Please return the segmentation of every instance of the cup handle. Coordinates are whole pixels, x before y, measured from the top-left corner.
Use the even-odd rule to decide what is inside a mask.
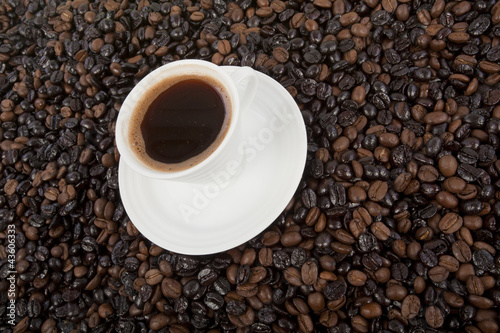
[[[258,80],[257,76],[255,72],[252,68],[248,67],[240,67],[234,71],[230,76],[233,80],[237,88],[239,94],[240,100],[240,106],[242,111],[246,110],[254,99],[257,89]],[[239,85],[244,79],[248,79],[246,86],[240,87]]]

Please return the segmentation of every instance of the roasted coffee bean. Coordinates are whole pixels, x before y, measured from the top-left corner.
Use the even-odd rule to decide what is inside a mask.
[[[300,286],[303,284],[299,270],[294,267],[289,267],[284,271],[283,275],[284,279],[290,284],[294,286]]]
[[[448,213],[440,220],[439,224],[439,228],[442,232],[446,234],[450,234],[455,232],[459,230],[462,226],[463,225],[463,221],[462,217],[455,213]]]
[[[384,241],[388,240],[391,234],[390,230],[384,223],[380,222],[376,222],[371,225],[370,229],[373,235],[378,239],[382,241]]]
[[[347,288],[345,284],[343,282],[339,281],[335,281],[330,283],[325,287],[324,291],[325,297],[329,300],[337,300],[341,298],[345,295]]]
[[[475,251],[472,255],[472,259],[475,266],[480,269],[486,271],[490,271],[494,269],[495,268],[494,259],[492,255],[488,251],[484,249],[479,249],[481,250]]]
[[[469,246],[462,240],[458,240],[452,244],[452,248],[453,254],[457,260],[463,263],[468,262],[472,259],[472,253]]]
[[[435,266],[428,271],[428,275],[431,280],[438,283],[445,281],[448,278],[449,274],[448,270],[445,267],[441,266]]]
[[[421,251],[420,252],[419,257],[423,264],[429,267],[435,267],[438,263],[438,258],[436,254],[430,249],[427,249],[425,248]]]
[[[368,191],[368,198],[373,201],[377,202],[382,200],[386,194],[388,189],[388,186],[386,182],[380,181],[378,180],[373,183],[370,187]]]
[[[346,192],[343,186],[337,183],[332,185],[329,190],[329,194],[330,200],[333,206],[344,206],[346,203]]]
[[[301,331],[306,333],[310,333],[313,332],[314,328],[314,324],[310,316],[306,314],[300,314],[298,317],[298,325]]]
[[[164,278],[161,285],[161,290],[164,296],[166,297],[173,298],[177,298],[181,296],[182,290],[182,285],[177,281],[173,279],[169,278]]]
[[[242,315],[244,314],[246,310],[246,306],[244,302],[237,300],[232,300],[227,303],[226,310],[227,311],[229,315],[238,316]]]
[[[348,273],[347,278],[347,280],[351,285],[359,287],[364,285],[366,283],[367,279],[367,275],[361,271],[357,270],[352,270]]]
[[[302,265],[301,270],[301,278],[304,284],[309,285],[313,285],[317,282],[318,276],[318,267],[315,261],[307,261]]]
[[[421,166],[418,172],[418,177],[421,181],[431,183],[435,182],[438,179],[439,175],[438,171],[432,166],[428,165]]]
[[[444,323],[444,318],[442,310],[438,307],[433,305],[428,307],[425,311],[425,320],[428,325],[433,328],[437,328],[441,327]]]
[[[473,295],[477,295],[479,296],[483,295],[483,294],[485,290],[484,285],[481,279],[477,276],[469,276],[466,281],[466,286],[469,293]]]
[[[382,314],[382,308],[380,304],[376,303],[368,303],[370,304],[365,304],[360,307],[360,313],[364,318],[369,319],[375,318],[381,316]]]
[[[459,264],[460,264],[456,258],[452,256],[448,255],[444,255],[439,258],[439,265],[446,268],[448,271],[452,272],[456,272],[459,268]]]
[[[146,283],[148,283],[150,285],[154,285],[158,284],[162,281],[164,276],[161,273],[158,269],[154,269],[147,271],[145,275]]]
[[[415,295],[408,295],[403,299],[401,307],[401,314],[404,318],[409,319],[415,318],[418,314],[420,310],[421,306],[421,302],[419,297]]]

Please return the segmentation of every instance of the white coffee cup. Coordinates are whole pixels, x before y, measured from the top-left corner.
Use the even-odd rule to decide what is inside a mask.
[[[257,88],[257,76],[254,70],[248,67],[241,67],[230,75],[218,66],[207,61],[199,60],[179,60],[165,65],[155,70],[142,79],[127,96],[120,109],[116,125],[116,143],[122,160],[135,171],[147,177],[168,180],[185,182],[202,183],[209,182],[212,176],[225,169],[233,170],[235,175],[241,168],[242,155],[237,151],[242,139],[240,135],[240,113],[245,111],[254,98]],[[216,149],[202,161],[187,169],[176,171],[162,171],[154,168],[143,162],[131,146],[130,129],[134,112],[138,112],[138,103],[144,103],[142,96],[152,87],[166,81],[170,78],[189,77],[190,75],[215,80],[221,84],[223,89],[228,94],[231,115],[231,119],[224,137]],[[244,81],[248,81],[244,86],[240,85]]]

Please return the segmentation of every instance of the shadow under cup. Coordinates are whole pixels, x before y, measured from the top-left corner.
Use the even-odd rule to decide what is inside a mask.
[[[117,123],[117,145],[121,155],[127,165],[147,177],[197,183],[204,183],[221,178],[221,172],[232,177],[240,172],[243,156],[241,152],[239,133],[237,129],[240,108],[238,91],[235,82],[227,73],[215,65],[204,61],[194,60],[182,60],[162,66],[144,78],[132,91],[124,102],[120,111]],[[224,107],[223,121],[215,139],[201,152],[182,162],[176,163],[164,163],[152,158],[147,152],[141,125],[148,114],[149,107],[164,94],[180,85],[188,80],[196,80],[210,87],[217,92]],[[171,97],[174,102],[184,102],[178,98],[188,98],[175,95]],[[187,101],[188,104],[196,98],[197,92],[192,90],[192,100]],[[181,121],[193,124],[193,120],[187,117]],[[182,119],[182,112],[178,114]],[[183,135],[181,130],[178,135]]]

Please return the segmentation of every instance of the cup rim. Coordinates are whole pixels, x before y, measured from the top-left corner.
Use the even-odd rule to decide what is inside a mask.
[[[233,134],[239,118],[239,97],[238,90],[235,83],[231,78],[229,74],[224,71],[218,66],[208,61],[195,59],[184,59],[171,62],[156,69],[141,80],[132,90],[123,102],[117,118],[115,136],[116,140],[116,144],[120,154],[120,158],[124,158],[125,163],[138,172],[150,178],[178,180],[197,173],[213,160],[217,158],[227,145]],[[129,127],[129,122],[137,103],[140,99],[136,97],[152,82],[164,80],[169,77],[168,72],[173,69],[177,69],[185,66],[190,66],[194,73],[196,73],[196,67],[211,70],[216,74],[213,78],[221,83],[228,94],[231,107],[231,118],[225,135],[219,144],[212,153],[200,162],[192,167],[183,170],[170,172],[155,170],[140,161],[130,147],[127,138]]]

